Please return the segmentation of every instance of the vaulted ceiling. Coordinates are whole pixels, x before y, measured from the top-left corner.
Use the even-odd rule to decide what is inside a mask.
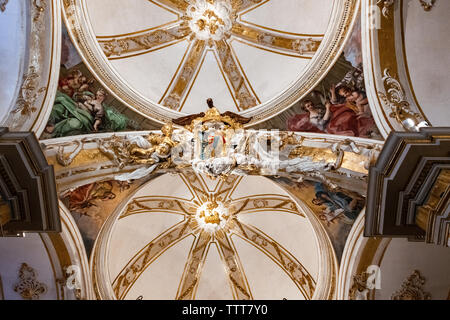
[[[124,5],[122,1],[91,0],[85,1],[65,1],[65,16],[73,39],[88,66],[111,92],[131,108],[159,122],[185,114],[197,113],[204,110],[206,98],[213,98],[216,105],[223,111],[227,110],[254,117],[253,123],[267,119],[287,108],[308,92],[323,77],[339,55],[356,16],[356,1],[302,0],[273,1],[269,0],[218,1],[202,0],[191,2],[180,0],[133,1],[133,5]]]

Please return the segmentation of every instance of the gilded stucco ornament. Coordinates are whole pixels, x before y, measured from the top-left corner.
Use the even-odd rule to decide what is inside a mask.
[[[60,38],[59,0],[31,0],[25,2],[25,19],[28,30],[24,36],[26,49],[23,54],[23,65],[22,78],[18,84],[17,94],[10,107],[6,106],[9,111],[2,121],[4,126],[8,127],[13,131],[34,131],[38,137],[43,130],[54,102],[54,95],[56,91],[58,73],[59,69],[59,58],[61,41]]]
[[[372,290],[368,285],[367,283],[369,279],[370,274],[365,271],[361,273],[353,276],[353,283],[349,291],[349,300],[368,300],[368,295],[370,290]]]
[[[337,170],[341,167],[344,155],[343,145],[351,148],[351,143],[346,142],[335,144],[328,161],[309,153],[305,154],[298,151],[302,148],[297,141],[285,133],[262,131],[249,131],[242,129],[242,124],[229,115],[221,115],[216,108],[210,108],[205,115],[195,119],[184,127],[176,127],[170,122],[162,128],[161,133],[152,133],[147,136],[135,135],[120,137],[115,135],[104,139],[96,139],[99,151],[121,169],[127,166],[142,166],[132,172],[116,176],[116,180],[128,180],[137,179],[148,175],[157,169],[181,169],[185,167],[192,167],[196,172],[206,174],[211,177],[225,177],[231,174],[243,175],[250,174],[273,175],[297,173],[306,176],[322,177],[321,172]],[[56,157],[59,164],[63,166],[70,166],[83,149],[86,139],[81,140],[59,145]],[[72,151],[64,152],[70,144]],[[271,150],[267,149],[268,141],[271,146]]]
[[[391,300],[431,300],[431,294],[424,291],[423,287],[425,283],[425,279],[423,278],[418,270],[414,270],[412,274],[403,282],[400,289],[391,295]]]
[[[385,18],[389,18],[391,10],[392,5],[393,7],[394,1],[395,0],[378,0],[377,3],[377,5],[381,6],[382,10],[382,13]]]
[[[212,39],[217,41],[229,36],[229,32],[232,26],[234,16],[232,7],[230,2],[222,0],[215,1],[207,0],[196,0],[191,2],[186,11],[189,27],[192,31],[197,39],[204,40]]]
[[[210,102],[208,111],[175,119],[163,126],[162,130],[145,133],[134,132],[91,135],[74,139],[54,139],[43,142],[49,161],[56,166],[56,180],[64,184],[75,180],[79,183],[86,179],[97,179],[101,176],[122,181],[128,181],[146,177],[155,172],[183,171],[188,168],[211,177],[224,179],[231,175],[258,175],[286,177],[300,182],[306,180],[323,181],[329,188],[334,188],[344,180],[353,179],[364,185],[367,177],[368,168],[377,158],[381,148],[380,142],[365,139],[336,137],[329,135],[304,134],[274,130],[245,130],[242,125],[252,120],[231,112],[220,113]]]
[[[23,299],[30,300],[39,300],[41,296],[47,292],[47,286],[36,279],[37,275],[36,271],[25,263],[22,263],[21,267],[19,271],[19,283],[14,287],[14,291],[19,293]]]
[[[391,110],[389,117],[393,118],[407,131],[418,131],[422,127],[430,126],[420,113],[412,111],[410,103],[406,99],[405,91],[398,80],[391,76],[389,69],[385,69],[384,74],[382,79],[385,87],[386,92],[377,92],[382,100]]]
[[[432,11],[430,10],[434,7],[436,0],[419,0],[422,7],[423,7],[424,11]]]
[[[16,107],[13,111],[14,114],[20,112],[21,115],[29,115],[37,110],[35,103],[39,96],[46,91],[46,87],[42,87],[38,88],[40,75],[36,71],[36,66],[30,66],[28,71],[23,77],[23,83],[20,90],[19,96],[17,100]]]

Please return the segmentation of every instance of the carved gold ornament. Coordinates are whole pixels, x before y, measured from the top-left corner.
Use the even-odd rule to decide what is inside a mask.
[[[222,123],[222,129],[243,129],[242,123],[238,121],[234,118],[226,114],[221,114],[217,108],[213,107],[206,111],[204,116],[200,116],[192,120],[192,122],[184,127],[192,132],[193,132],[199,128],[207,128],[203,125],[209,122]]]
[[[352,281],[353,279],[353,283],[349,291],[349,300],[367,300],[368,298],[368,294],[370,289],[368,287],[367,282],[370,275],[368,272],[364,271],[361,273],[353,276]]]
[[[422,7],[423,7],[424,11],[431,11],[431,10],[435,4],[436,0],[419,0]]]
[[[427,122],[420,113],[412,111],[410,103],[406,99],[405,91],[399,81],[390,75],[389,69],[385,69],[383,78],[382,79],[385,87],[386,93],[382,92],[377,92],[385,104],[392,110],[388,117],[394,118],[406,131],[418,131],[420,127],[429,126]]]
[[[46,0],[32,0],[32,3],[35,9],[35,13],[33,19],[34,22],[37,22],[40,18],[43,12],[45,11],[46,7]]]
[[[393,6],[394,2],[394,0],[378,0],[377,3],[377,5],[381,6],[382,10],[382,13],[385,18],[389,18],[391,11],[391,7]]]
[[[226,0],[218,0],[214,1],[208,0],[194,0],[187,8],[186,13],[188,21],[188,24],[197,39],[203,40],[207,40],[211,39],[216,41],[230,36],[229,32],[231,29],[234,18],[231,4]]]
[[[38,136],[44,128],[48,115],[47,110],[51,109],[54,101],[54,92],[53,87],[57,81],[59,66],[56,62],[59,52],[59,41],[60,19],[56,19],[60,12],[59,1],[55,0],[31,0],[26,1],[27,17],[29,28],[26,35],[26,53],[23,63],[24,67],[22,77],[15,104],[4,121],[4,125],[15,131],[34,131]]]
[[[171,123],[166,124],[160,132],[115,134],[100,138],[88,137],[50,144],[53,155],[50,162],[57,166],[56,180],[72,179],[77,175],[84,176],[88,173],[100,172],[107,169],[113,175],[109,178],[121,181],[129,181],[145,177],[155,172],[181,171],[188,167],[199,173],[205,174],[213,178],[225,179],[231,175],[250,175],[283,176],[299,181],[306,178],[321,181],[331,188],[336,188],[335,179],[358,179],[364,182],[368,167],[376,161],[381,145],[362,143],[357,139],[334,140],[330,143],[325,137],[321,138],[305,137],[297,133],[260,130],[243,130],[241,119],[232,114],[220,114],[217,109],[212,108],[196,117],[187,116],[188,121],[180,121],[187,124],[183,127],[175,126]],[[327,177],[333,175],[332,181]]]
[[[35,270],[27,265],[26,263],[22,263],[21,267],[19,271],[19,276],[20,282],[14,287],[14,291],[19,293],[23,299],[30,300],[39,300],[41,296],[47,292],[47,286],[36,279],[37,275]]]
[[[38,88],[37,86],[39,82],[39,75],[36,71],[36,69],[34,66],[30,66],[28,72],[24,75],[23,79],[23,83],[21,87],[19,96],[17,100],[16,107],[12,112],[16,113],[20,112],[21,115],[29,115],[37,110],[37,109],[34,105],[39,96],[46,91],[45,87]]]
[[[414,271],[402,284],[399,290],[392,294],[391,299],[394,300],[431,300],[431,294],[423,290],[423,286],[425,283],[425,279],[423,278],[418,270],[414,270]]]
[[[212,196],[208,201],[204,202],[201,206],[197,208],[195,216],[195,220],[199,227],[204,230],[208,232],[215,232],[219,230],[224,229],[227,225],[228,219],[231,214],[229,208],[229,203],[225,202],[219,201]]]

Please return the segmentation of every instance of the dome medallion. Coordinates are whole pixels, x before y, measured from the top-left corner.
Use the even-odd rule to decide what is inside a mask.
[[[188,6],[186,14],[188,18],[188,24],[197,39],[202,40],[209,40],[211,39],[216,41],[221,40],[226,37],[227,33],[232,29],[232,7],[228,1],[199,0]]]
[[[212,201],[205,202],[198,208],[196,213],[195,218],[200,228],[201,229],[212,233],[224,228],[226,226],[228,219],[230,215],[227,205],[219,201],[212,200]]]

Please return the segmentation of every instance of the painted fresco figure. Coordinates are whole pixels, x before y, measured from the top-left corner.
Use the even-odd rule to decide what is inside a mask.
[[[325,205],[327,208],[324,213],[328,216],[328,220],[330,221],[342,214],[351,221],[355,220],[362,209],[359,203],[357,198],[353,198],[341,192],[332,192],[326,189],[326,187],[321,183],[315,183],[315,197],[312,201],[312,203],[318,206]]]
[[[330,101],[325,102],[325,107],[320,104],[316,104],[311,100],[304,100],[302,103],[302,108],[306,113],[296,115],[288,119],[287,126],[289,131],[297,131],[323,133],[335,134],[348,136],[367,137],[370,133],[373,124],[371,119],[365,118],[359,118],[353,109],[349,108],[344,104],[333,105]]]
[[[355,113],[359,116],[365,115],[370,116],[370,109],[368,104],[368,100],[364,92],[357,90],[353,90],[349,87],[342,84],[337,86],[333,84],[330,89],[331,97],[331,103],[336,104],[338,103],[337,95],[343,98],[345,103],[347,107],[355,111]]]
[[[81,73],[75,71],[66,78],[62,79],[59,84],[54,103],[44,134],[49,138],[61,137],[73,135],[85,134],[93,132],[106,131],[117,131],[124,130],[127,125],[128,119],[104,103],[106,95],[103,89],[99,89],[93,93],[93,91],[85,90],[88,83],[82,79]]]
[[[113,199],[117,196],[112,191],[113,187],[111,182],[107,181],[97,182],[85,185],[78,188],[70,192],[66,195],[69,202],[68,207],[70,211],[76,212],[82,215],[88,215],[89,208],[93,206],[97,206],[95,203],[96,200],[100,200],[104,201]]]
[[[304,100],[300,103],[301,108],[305,113],[295,115],[287,120],[287,128],[291,131],[298,131],[324,133],[360,137],[371,137],[376,134],[376,126],[370,111],[368,100],[365,93],[362,66],[359,66],[347,72],[343,79],[336,84],[332,84],[329,88],[329,100],[326,93],[315,90],[310,94],[311,99]],[[320,98],[321,103],[316,103],[317,98]]]
[[[82,73],[80,70],[76,69],[70,72],[68,76],[64,77],[59,80],[59,87],[62,92],[65,93],[71,97],[78,92],[83,92],[89,89],[89,85],[93,83],[92,79],[88,81],[86,77]]]

